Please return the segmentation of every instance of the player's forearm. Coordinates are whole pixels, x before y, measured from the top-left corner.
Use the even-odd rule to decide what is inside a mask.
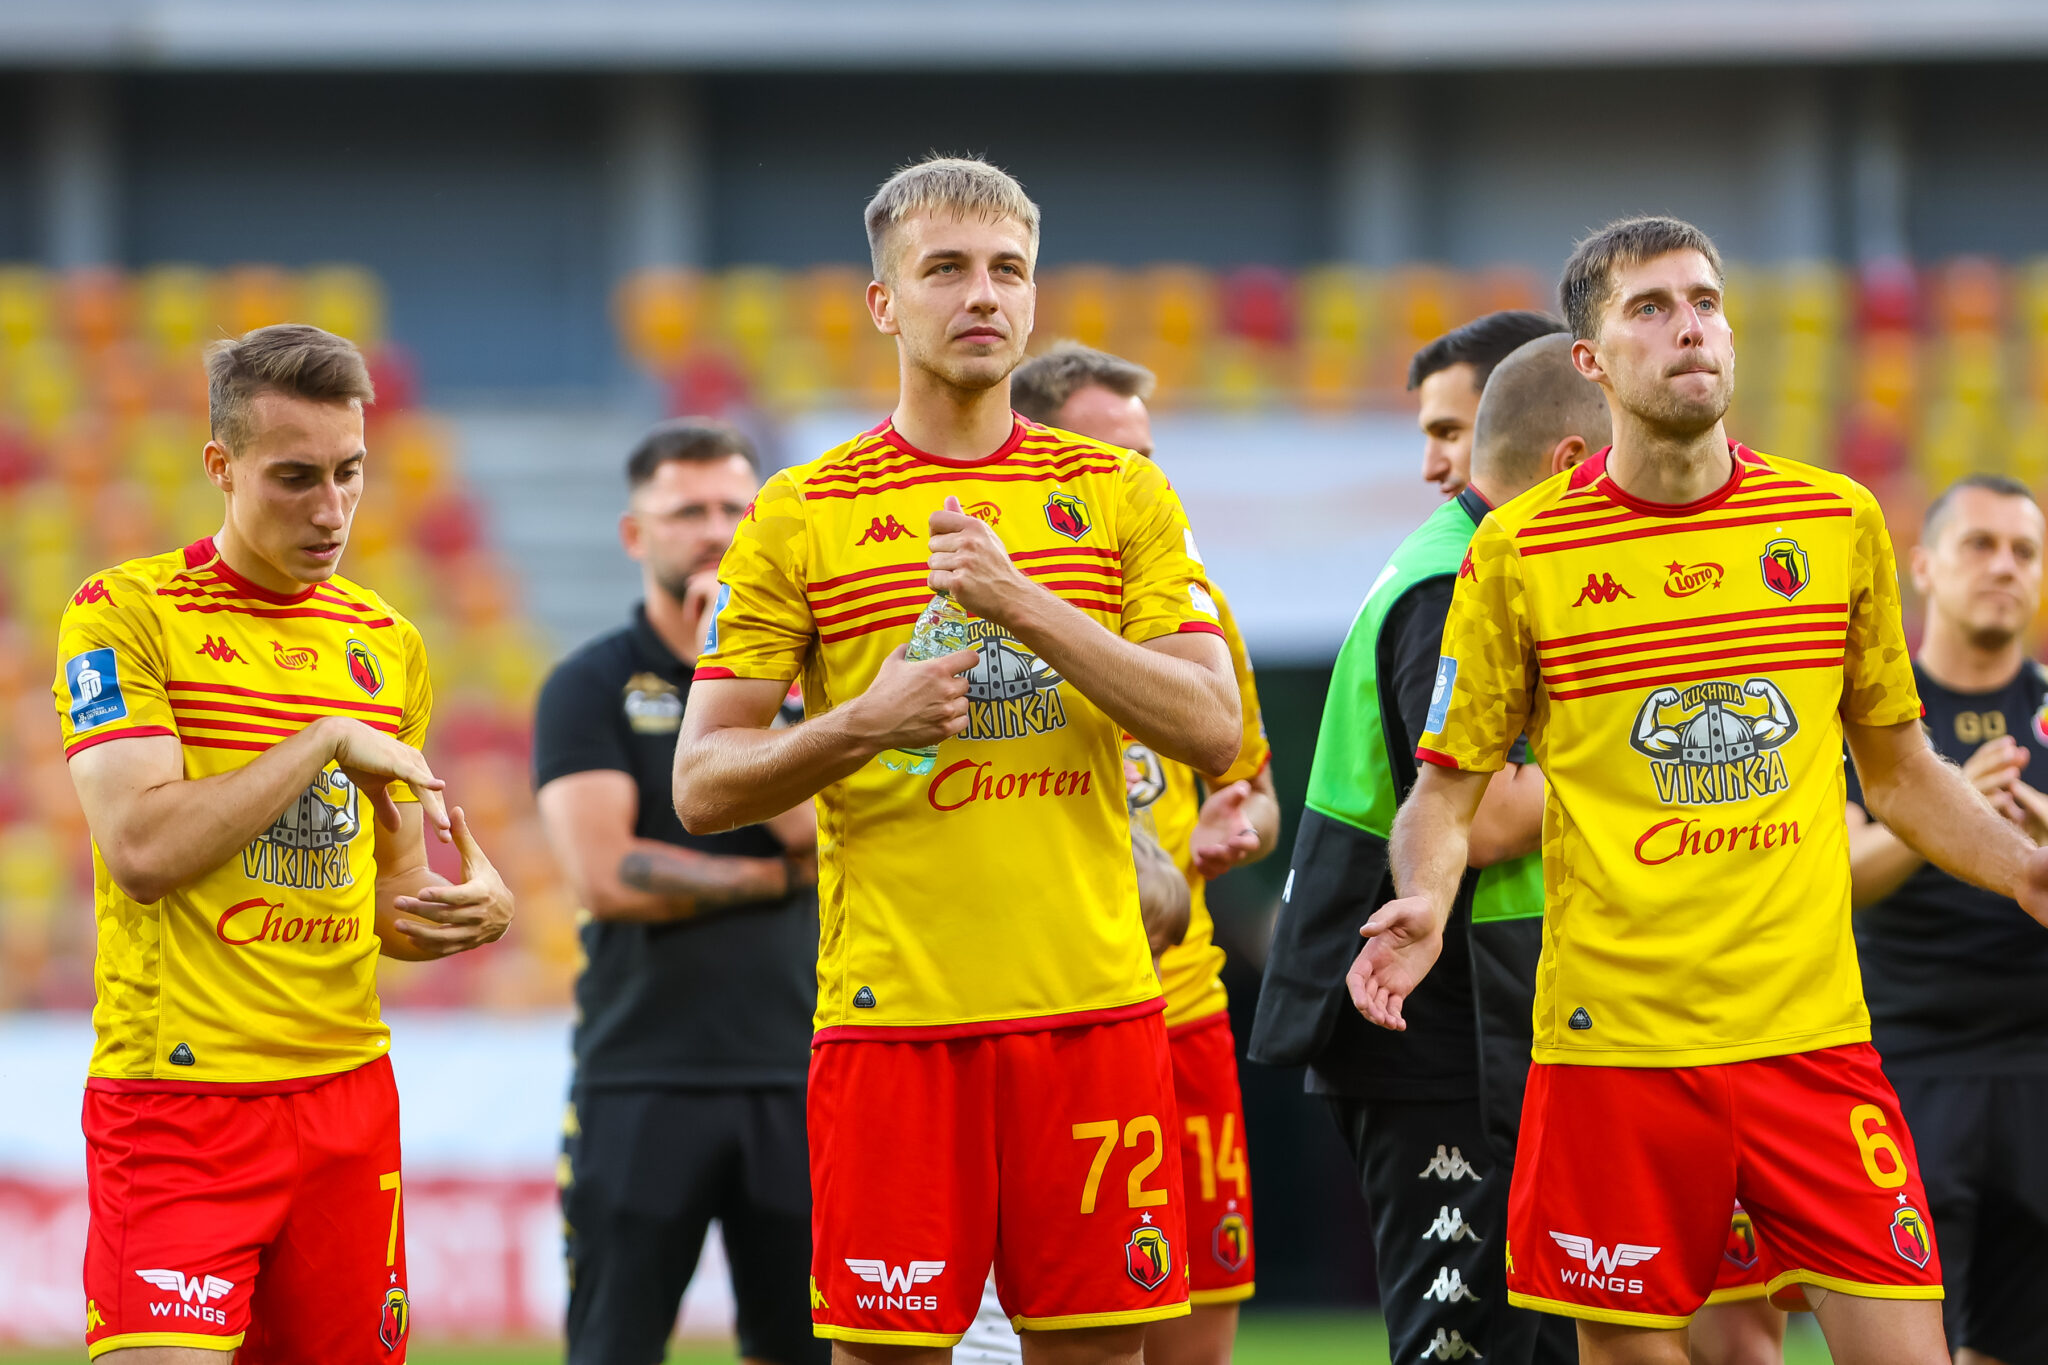
[[[1545,795],[1542,774],[1533,764],[1509,765],[1493,775],[1472,821],[1467,854],[1468,867],[1481,868],[1536,852],[1540,848]]]
[[[1470,826],[1491,775],[1431,766],[1425,768],[1397,814],[1389,840],[1389,864],[1399,896],[1424,898],[1431,904],[1439,930],[1446,923],[1461,880],[1468,864]]]
[[[237,769],[205,778],[168,781],[139,793],[124,806],[118,829],[92,831],[115,883],[137,900],[149,904],[231,860],[274,823],[285,809],[304,792],[335,755],[332,727],[318,720]]]
[[[1866,819],[1860,823],[1852,820],[1848,831],[1852,885],[1852,908],[1859,910],[1881,901],[1902,886],[1926,861],[1884,826]]]
[[[810,799],[826,787],[860,769],[885,747],[861,721],[857,698],[822,715],[791,727],[776,730],[735,727],[713,730],[678,746],[674,770],[674,801],[678,817],[688,833],[702,835],[765,822]]]
[[[708,854],[650,840],[635,840],[616,864],[617,894],[594,900],[588,907],[596,918],[644,922],[666,922],[697,917],[736,907],[781,899],[790,892],[790,865],[782,859]]]
[[[1243,859],[1243,863],[1257,862],[1270,854],[1277,844],[1280,822],[1280,812],[1276,794],[1270,787],[1270,783],[1266,782],[1256,786],[1246,801],[1243,811],[1246,821],[1258,837],[1258,846]]]
[[[1865,779],[1864,793],[1871,817],[1890,830],[1904,846],[1948,873],[1999,895],[2016,899],[2023,882],[2025,861],[2034,847],[2024,834],[1998,814],[1956,767],[1944,761],[1930,749],[1922,749],[1895,765],[1881,784]]]
[[[1153,751],[1208,773],[1225,771],[1235,760],[1242,740],[1239,696],[1226,661],[1218,669],[1128,642],[1046,590],[1031,584],[1001,624],[1120,726]]]
[[[449,884],[446,878],[421,863],[403,870],[388,872],[380,867],[377,875],[376,888],[375,932],[379,942],[381,955],[396,960],[415,962],[432,960],[438,955],[398,929],[395,923],[398,912],[394,903],[400,896],[413,896],[430,887]]]

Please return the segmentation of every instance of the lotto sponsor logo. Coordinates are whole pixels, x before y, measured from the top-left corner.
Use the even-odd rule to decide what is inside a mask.
[[[847,1268],[862,1281],[880,1285],[884,1292],[880,1294],[855,1294],[855,1302],[859,1308],[923,1311],[935,1310],[939,1307],[937,1296],[908,1293],[915,1287],[937,1279],[946,1267],[945,1260],[913,1260],[902,1266],[893,1266],[881,1260],[845,1258]]]
[[[1475,1230],[1463,1220],[1462,1209],[1454,1209],[1448,1206],[1440,1206],[1439,1212],[1431,1226],[1422,1236],[1422,1240],[1437,1240],[1449,1243],[1464,1240],[1478,1241],[1479,1237]]]
[[[1447,1303],[1464,1302],[1480,1302],[1479,1297],[1463,1282],[1461,1272],[1457,1267],[1440,1267],[1430,1287],[1420,1296],[1425,1300]]]
[[[1446,1329],[1439,1327],[1433,1338],[1424,1348],[1419,1357],[1423,1360],[1457,1361],[1485,1359],[1477,1347],[1463,1338],[1457,1329]]]
[[[999,524],[1002,511],[995,503],[984,501],[971,504],[964,508],[965,513],[993,527]]]
[[[1571,605],[1578,606],[1590,603],[1600,605],[1624,598],[1633,600],[1634,594],[1613,579],[1610,574],[1604,573],[1597,574],[1589,573],[1579,596]]]
[[[1667,576],[1663,589],[1666,595],[1675,598],[1685,598],[1707,589],[1720,587],[1724,577],[1723,566],[1717,563],[1706,562],[1689,565],[1674,562],[1666,566]]]
[[[208,635],[201,646],[195,650],[195,654],[211,659],[216,662],[246,662],[245,658],[222,637]]]
[[[1085,797],[1092,794],[1092,771],[1076,769],[999,772],[993,762],[963,759],[938,772],[929,782],[926,801],[935,811],[950,812],[980,801],[1002,801],[1029,798]]]
[[[223,912],[216,922],[216,936],[228,946],[243,947],[264,943],[342,944],[361,940],[363,929],[360,917],[329,914],[324,916],[286,915],[282,904],[258,897],[239,902]]]
[[[1648,759],[1659,799],[1669,805],[1723,804],[1763,797],[1787,789],[1791,783],[1780,750],[1798,731],[1798,721],[1782,691],[1768,678],[1751,678],[1739,684],[1731,681],[1703,682],[1684,689],[1657,687],[1641,703],[1630,737],[1631,747]]]
[[[72,599],[72,605],[93,605],[110,599],[110,593],[102,579],[94,579],[79,588]]]
[[[318,666],[318,653],[316,649],[309,647],[286,647],[274,639],[271,643],[273,651],[273,664],[287,671],[300,671]]]
[[[870,526],[865,530],[856,542],[856,548],[872,543],[889,543],[906,536],[915,538],[916,534],[901,524],[892,514],[886,517],[872,518]]]
[[[191,1275],[168,1269],[142,1269],[135,1272],[137,1276],[163,1292],[177,1295],[176,1301],[159,1300],[148,1304],[151,1318],[199,1322],[208,1325],[226,1327],[227,1319],[224,1310],[210,1306],[213,1300],[224,1299],[234,1288],[233,1282],[213,1274]]]
[[[1710,827],[1697,818],[1673,817],[1649,826],[1634,844],[1634,857],[1645,866],[1662,865],[1678,858],[1744,852],[1770,852],[1800,843],[1800,828],[1797,821],[1773,821]]]
[[[1435,1179],[1451,1181],[1470,1179],[1477,1182],[1483,1179],[1458,1148],[1439,1144],[1433,1157],[1418,1174],[1419,1179]]]
[[[1563,1284],[1605,1290],[1616,1293],[1639,1294],[1643,1293],[1643,1280],[1615,1273],[1652,1260],[1661,1247],[1617,1242],[1613,1247],[1600,1247],[1590,1238],[1573,1234],[1564,1234],[1553,1230],[1548,1234],[1572,1259],[1585,1263],[1585,1270],[1560,1269],[1559,1275]]]

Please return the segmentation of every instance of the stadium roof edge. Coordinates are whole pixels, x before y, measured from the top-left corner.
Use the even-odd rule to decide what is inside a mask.
[[[1665,0],[1368,0],[1039,0],[1001,22],[963,28],[958,6],[927,0],[578,0],[341,0],[312,4],[251,0],[0,0],[0,66],[12,68],[589,69],[872,69],[878,66],[998,69],[1263,69],[1376,70],[1607,65],[1641,60],[1674,65],[2014,58],[2048,54],[2048,4],[2019,0],[1724,0],[1710,9]]]

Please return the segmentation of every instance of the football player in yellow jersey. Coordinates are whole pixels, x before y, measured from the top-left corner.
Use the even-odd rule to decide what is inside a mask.
[[[1939,1263],[1910,1139],[1872,1048],[1852,936],[1841,749],[1845,736],[1874,814],[1931,861],[2048,918],[2048,859],[1928,748],[1904,641],[1891,548],[1875,499],[1850,479],[1732,445],[1722,427],[1736,364],[1717,251],[1697,228],[1665,217],[1616,222],[1577,245],[1560,286],[1579,371],[1607,391],[1615,445],[1488,514],[1458,579],[1420,758],[1430,763],[1395,823],[1390,860],[1401,897],[1372,915],[1350,982],[1354,1002],[1375,1024],[1400,1028],[1402,1001],[1434,963],[1474,807],[1512,740],[1524,730],[1547,779],[1545,944],[1539,969],[1533,1065],[1509,1210],[1508,1283],[1512,1302],[1578,1318],[1582,1358],[1592,1362],[1685,1362],[1687,1324],[1714,1287],[1736,1198],[1780,1267],[1769,1288],[1803,1287],[1838,1362],[1942,1362]]]
[[[1148,1327],[1145,1359],[1152,1365],[1225,1365],[1230,1358],[1240,1303],[1254,1293],[1255,1271],[1251,1195],[1235,1049],[1220,972],[1224,956],[1206,902],[1206,882],[1233,867],[1267,855],[1278,837],[1279,811],[1250,661],[1223,593],[1211,584],[1239,683],[1244,739],[1235,763],[1224,774],[1204,775],[1131,742],[1125,749],[1135,826],[1149,827],[1179,865],[1191,891],[1190,925],[1184,938],[1159,956],[1159,969],[1167,1000],[1165,1019],[1173,1062],[1189,1228],[1192,1314]],[[1021,366],[1012,379],[1013,404],[1026,417],[1152,458],[1153,440],[1147,402],[1155,381],[1150,371],[1123,358],[1065,341]]]
[[[675,761],[677,813],[693,833],[747,823],[816,795],[820,820],[820,999],[808,1102],[814,1199],[813,1323],[842,1360],[943,1362],[971,1320],[990,1263],[1030,1362],[1137,1362],[1147,1323],[1189,1312],[1179,1153],[1160,991],[1139,919],[1122,768],[1122,734],[1207,772],[1228,769],[1241,744],[1237,685],[1179,500],[1149,461],[1015,416],[1008,388],[1033,324],[1038,212],[1013,179],[982,161],[936,158],[896,174],[868,206],[874,323],[898,342],[902,394],[890,420],[821,458],[770,478],[724,559],[711,641],[701,656]],[[973,618],[949,629],[969,647],[922,662],[905,657],[910,628],[937,588]],[[784,730],[768,729],[790,680],[801,674],[808,719]]]
[[[70,770],[93,837],[97,921],[95,1045],[85,1096],[90,1221],[85,1271],[89,1355],[128,1365],[402,1361],[408,1325],[397,1101],[375,987],[376,958],[431,959],[494,942],[511,921],[512,898],[420,753],[432,697],[420,634],[374,593],[336,574],[365,477],[363,407],[374,395],[363,359],[347,341],[311,327],[285,324],[214,344],[208,354],[212,435],[203,463],[226,503],[221,532],[180,550],[123,564],[88,579],[63,615],[55,693]],[[460,850],[464,881],[452,886],[427,867],[426,828]]]

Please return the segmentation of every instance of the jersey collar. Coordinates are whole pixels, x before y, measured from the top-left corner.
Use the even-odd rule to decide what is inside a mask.
[[[1475,527],[1480,524],[1493,508],[1491,503],[1471,485],[1467,484],[1456,496],[1454,500],[1472,521]]]
[[[1762,461],[1751,451],[1731,439],[1728,443],[1732,465],[1730,477],[1720,488],[1701,498],[1685,504],[1659,503],[1635,497],[1621,488],[1607,471],[1607,463],[1612,447],[1605,447],[1576,466],[1568,486],[1574,490],[1589,488],[1622,506],[1643,515],[1663,517],[1686,517],[1709,511],[1723,503],[1737,491],[1748,469],[1762,468]]]
[[[1013,427],[1011,435],[997,450],[986,456],[971,460],[961,460],[942,458],[924,451],[910,443],[893,425],[893,420],[887,420],[874,430],[876,434],[901,453],[930,464],[948,468],[978,468],[999,462],[1018,450],[1033,424],[1013,412]]]
[[[303,603],[313,596],[319,584],[312,584],[295,594],[282,594],[258,585],[239,574],[222,557],[212,537],[206,536],[185,548],[184,557],[189,570],[210,565],[238,594],[274,605],[287,606]]]

